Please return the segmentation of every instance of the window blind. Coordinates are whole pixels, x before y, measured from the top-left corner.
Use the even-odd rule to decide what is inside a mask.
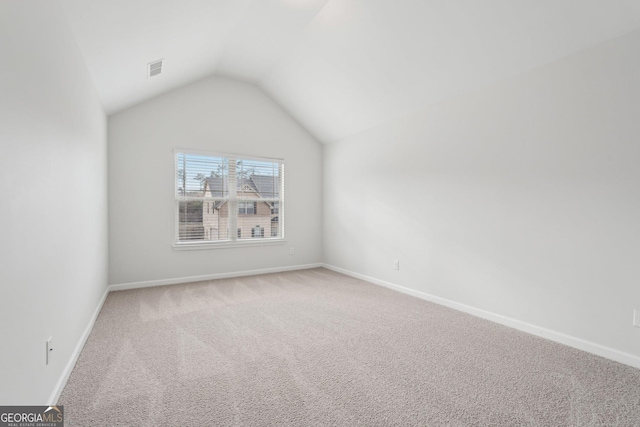
[[[175,159],[176,243],[215,243],[245,241],[264,241],[284,238],[283,216],[284,196],[284,161],[280,159],[273,159],[226,154],[220,154],[175,150]]]

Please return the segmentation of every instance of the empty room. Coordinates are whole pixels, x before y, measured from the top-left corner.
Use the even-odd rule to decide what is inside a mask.
[[[640,0],[0,0],[0,426],[640,426]]]

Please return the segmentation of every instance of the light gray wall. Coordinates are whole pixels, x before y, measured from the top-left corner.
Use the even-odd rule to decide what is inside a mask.
[[[321,200],[322,187],[321,146],[301,128],[255,85],[224,78],[211,77],[133,107],[109,117],[109,189],[110,283],[115,284],[178,278],[316,263],[322,261]],[[174,162],[173,151],[175,147],[285,159],[286,245],[239,248],[225,248],[191,251],[176,251],[172,249],[174,238]],[[295,255],[289,255],[289,247],[295,247]]]
[[[511,80],[425,109],[420,112],[324,147],[324,234],[326,263],[345,269],[587,340],[640,357],[640,329],[632,327],[632,310],[640,307],[640,31],[538,69]],[[393,259],[400,260],[400,271],[393,271]]]
[[[107,221],[106,118],[78,48],[55,2],[0,1],[0,8],[0,165],[0,309],[0,404],[46,404],[52,392],[106,289],[107,281]],[[50,365],[45,366],[45,341],[50,335],[54,338],[54,355]]]

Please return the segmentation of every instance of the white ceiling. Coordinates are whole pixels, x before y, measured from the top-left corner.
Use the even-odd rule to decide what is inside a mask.
[[[640,28],[640,0],[194,0],[61,0],[106,110],[111,114],[156,95],[212,74],[231,76],[258,84],[322,142],[335,141],[446,99],[513,76]],[[165,58],[164,74],[150,79],[146,77],[146,63]]]

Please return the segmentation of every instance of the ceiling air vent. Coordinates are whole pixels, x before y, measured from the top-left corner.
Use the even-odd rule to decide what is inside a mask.
[[[163,59],[149,63],[148,66],[148,77],[153,77],[158,75],[162,73]]]

